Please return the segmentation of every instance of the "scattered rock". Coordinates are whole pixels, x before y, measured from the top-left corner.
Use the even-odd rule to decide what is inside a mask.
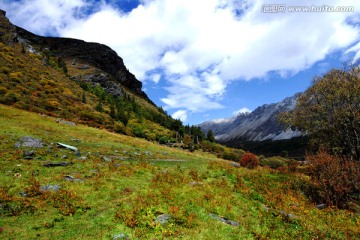
[[[231,162],[231,164],[233,167],[240,168],[241,166],[239,163],[235,162]]]
[[[161,214],[163,215],[159,215],[154,221],[155,225],[156,224],[164,225],[165,224],[172,218],[171,215],[167,214]]]
[[[25,192],[21,192],[18,194],[22,197],[27,197],[29,195]]]
[[[320,204],[316,205],[316,208],[321,210],[322,209],[323,209],[327,206],[324,204]]]
[[[81,155],[80,151],[76,151],[75,154],[77,157],[81,157]]]
[[[61,159],[66,159],[67,157],[67,155],[63,155],[62,154]]]
[[[216,214],[211,213],[208,215],[214,219],[218,220],[224,223],[235,227],[239,226],[241,225],[237,222],[232,220],[230,220],[224,217],[217,216]]]
[[[201,186],[204,185],[200,182],[190,182],[189,185],[192,186]]]
[[[42,187],[41,185],[39,189],[43,191],[55,191],[53,192],[60,190],[60,186],[58,185],[43,185]]]
[[[41,140],[28,136],[26,136],[21,138],[18,140],[20,141],[15,143],[15,147],[19,148],[20,147],[24,147],[39,148],[43,148],[44,146]]]
[[[24,159],[33,159],[33,158],[35,155],[35,151],[31,151],[33,150],[29,151],[26,151],[23,153]]]
[[[68,121],[58,118],[57,120],[56,118],[56,122],[59,123],[71,126],[76,126],[76,124],[74,122]]]
[[[152,156],[152,153],[148,151],[145,151],[144,154],[148,156]]]
[[[87,157],[86,156],[82,156],[77,159],[79,160],[87,160]]]
[[[106,162],[111,162],[112,161],[110,157],[104,156],[101,158]]]
[[[76,147],[65,144],[58,142],[57,145],[57,147],[61,148],[65,148],[71,150],[75,152],[78,152],[79,151],[77,147],[76,149]]]
[[[79,68],[77,69],[84,70],[88,69],[91,67],[88,65],[83,65],[76,68]]]
[[[79,182],[84,182],[85,180],[73,177],[74,176],[69,175],[65,175],[64,178],[66,181]]]
[[[122,233],[118,234],[113,236],[113,240],[119,240],[120,239],[129,240],[129,237],[126,235]]]
[[[64,166],[68,166],[74,163],[71,162],[52,162],[42,165],[45,167],[55,167]]]
[[[283,215],[282,216],[291,220],[299,219],[297,218],[299,217],[295,215],[290,213],[286,213],[286,212],[282,210],[278,212],[281,214],[279,215]]]

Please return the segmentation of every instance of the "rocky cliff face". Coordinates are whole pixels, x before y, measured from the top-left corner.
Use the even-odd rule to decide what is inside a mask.
[[[15,41],[20,42],[26,46],[31,51],[35,53],[41,53],[50,54],[58,59],[63,59],[68,68],[76,68],[85,70],[90,68],[94,70],[89,75],[89,71],[83,74],[70,75],[76,79],[91,79],[92,83],[96,82],[114,95],[120,92],[120,87],[116,87],[117,83],[128,89],[133,93],[143,98],[152,103],[145,93],[142,90],[142,83],[135,78],[134,74],[130,73],[124,64],[123,59],[117,55],[117,53],[107,46],[102,44],[85,42],[81,40],[66,38],[42,37],[31,33],[19,27],[12,25],[6,17],[4,11],[0,11],[0,38],[8,44]]]
[[[284,127],[276,120],[279,113],[292,110],[295,106],[299,94],[285,99],[278,103],[262,105],[250,113],[244,114],[240,114],[232,118],[222,119],[205,122],[199,125],[204,132],[206,132],[210,129],[212,130],[217,141],[224,143],[237,140],[242,141],[253,141],[276,140],[281,140],[293,138],[301,135],[300,131],[294,131],[290,129],[284,130]]]

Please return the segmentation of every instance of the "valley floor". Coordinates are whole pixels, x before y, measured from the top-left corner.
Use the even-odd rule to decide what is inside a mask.
[[[193,153],[163,146],[140,139],[116,134],[103,130],[80,125],[74,126],[61,123],[56,123],[56,119],[0,105],[0,239],[211,239],[360,239],[360,216],[348,211],[327,207],[318,206],[307,199],[303,192],[308,183],[308,177],[298,173],[286,173],[259,167],[254,170],[235,167],[230,162],[218,159],[213,155],[197,151]],[[40,144],[36,148],[26,147],[26,141]],[[59,148],[59,142],[79,149]]]

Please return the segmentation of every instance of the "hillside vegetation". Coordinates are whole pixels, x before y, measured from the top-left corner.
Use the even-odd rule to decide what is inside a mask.
[[[141,89],[141,83],[126,68],[121,58],[111,49],[107,46],[95,43],[88,43],[81,40],[61,38],[53,38],[37,36],[11,24],[2,11],[0,17],[0,103],[12,106],[21,109],[56,117],[79,124],[84,124],[94,127],[107,129],[114,132],[146,139],[151,141],[183,148],[192,151],[200,148],[215,152],[221,157],[234,160],[239,158],[243,151],[223,147],[206,140],[205,136],[197,126],[184,126],[180,120],[173,119],[160,107],[155,106]]]
[[[310,185],[307,177],[299,173],[291,173],[259,167],[253,170],[238,167],[207,153],[200,151],[190,152],[163,146],[139,139],[81,125],[73,126],[56,122],[55,118],[28,112],[0,104],[0,157],[1,161],[0,176],[0,236],[4,239],[119,239],[157,239],[161,238],[180,239],[358,239],[360,235],[360,217],[348,211],[320,206],[317,208],[304,194]],[[26,147],[21,144],[26,136],[41,140],[42,147],[36,148]],[[77,152],[58,147],[58,142],[79,148]]]

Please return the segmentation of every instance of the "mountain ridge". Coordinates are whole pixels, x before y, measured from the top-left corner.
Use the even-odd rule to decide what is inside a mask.
[[[12,44],[17,42],[23,45],[29,52],[37,54],[44,52],[48,55],[54,56],[63,60],[67,68],[75,67],[75,63],[82,64],[83,70],[92,68],[108,74],[107,81],[114,81],[120,84],[131,92],[144,99],[155,106],[155,105],[142,90],[142,84],[126,67],[121,57],[113,50],[109,47],[103,44],[91,42],[87,42],[83,40],[70,38],[39,36],[13,24],[7,19],[5,11],[0,10],[1,26],[4,30],[0,36],[6,42]],[[79,80],[81,75],[71,77]],[[99,81],[101,85],[101,79]]]
[[[198,125],[204,132],[206,132],[211,129],[212,130],[216,140],[221,143],[240,140],[243,141],[258,141],[273,140],[271,141],[288,139],[301,136],[300,131],[289,129],[284,130],[284,126],[278,122],[277,117],[279,113],[289,111],[295,107],[296,101],[300,93],[296,93],[296,94],[277,103],[267,104],[260,106],[250,113],[241,113],[235,116],[229,118],[219,119],[207,121]]]

